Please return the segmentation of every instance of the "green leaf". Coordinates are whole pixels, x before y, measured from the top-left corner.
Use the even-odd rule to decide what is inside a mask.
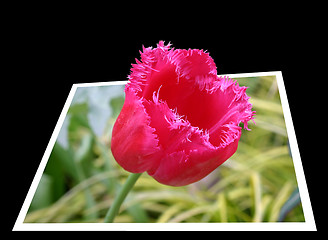
[[[92,155],[92,150],[93,142],[93,137],[90,133],[86,133],[82,138],[81,143],[79,147],[75,153],[75,159],[80,163],[88,160]]]
[[[279,215],[280,217],[280,212],[283,205],[287,202],[289,194],[290,194],[292,186],[291,187],[291,182],[287,182],[281,189],[277,195],[273,203],[271,210],[271,214],[269,220],[271,222],[272,222],[278,221]]]
[[[46,166],[44,173],[51,177],[53,181],[52,184],[51,188],[54,200],[56,200],[60,198],[64,193],[65,189],[64,174],[64,169],[62,165],[61,159],[62,158],[57,155],[56,156],[56,151],[51,154]]]
[[[50,176],[46,174],[43,174],[40,181],[34,196],[32,202],[30,206],[30,210],[34,211],[35,210],[41,209],[47,207],[54,202],[52,187],[53,183],[53,178]]]
[[[281,222],[285,219],[286,215],[294,208],[301,203],[300,194],[299,195],[299,190],[297,187],[290,196],[289,198],[286,202],[282,207],[280,211],[280,212],[279,216],[278,221]]]
[[[72,152],[63,148],[58,142],[56,142],[52,151],[49,161],[54,161],[59,164],[62,165],[63,169],[67,175],[73,179],[76,183],[80,180],[78,180],[78,176],[76,168],[74,161]]]
[[[80,145],[77,149],[75,153],[75,160],[77,164],[81,166],[84,174],[87,178],[91,175],[92,165],[92,161],[94,158],[93,148],[94,142],[94,138],[92,134],[90,133],[86,133],[82,138]]]
[[[258,109],[262,109],[260,110],[265,111],[279,114],[283,114],[282,106],[281,103],[277,103],[275,102],[262,99],[259,98],[251,97],[250,102],[252,103],[255,110]]]
[[[142,207],[140,204],[134,204],[134,205],[128,208],[127,210],[132,217],[133,217],[134,221],[134,222],[139,223],[145,223],[149,222],[149,218],[146,212]]]
[[[81,103],[83,104],[78,104],[70,107],[69,111],[68,111],[71,116],[70,121],[68,128],[69,134],[72,134],[73,133],[77,131],[82,127],[88,129],[90,129],[89,122],[87,117],[88,109],[88,104],[86,103]],[[70,135],[69,136],[70,139]]]

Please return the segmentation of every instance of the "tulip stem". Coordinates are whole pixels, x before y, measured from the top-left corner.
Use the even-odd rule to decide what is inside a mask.
[[[135,183],[142,173],[131,173],[127,179],[123,186],[120,190],[118,195],[116,196],[112,205],[109,209],[105,217],[104,222],[107,223],[112,223],[115,217],[118,213],[121,205],[129,192],[131,190]]]

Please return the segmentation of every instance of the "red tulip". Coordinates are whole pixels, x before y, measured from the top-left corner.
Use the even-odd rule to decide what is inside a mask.
[[[118,163],[126,170],[133,173],[146,172],[160,183],[173,186],[182,186],[198,181],[208,175],[236,152],[241,133],[240,122],[248,131],[247,124],[255,114],[245,92],[247,87],[240,87],[237,82],[226,77],[218,77],[215,63],[208,53],[197,49],[174,49],[160,41],[156,48],[143,48],[141,55],[141,61],[136,60],[137,64],[133,64],[129,78],[130,82],[126,85],[125,92],[126,96],[124,105],[114,125],[111,144],[112,153]]]

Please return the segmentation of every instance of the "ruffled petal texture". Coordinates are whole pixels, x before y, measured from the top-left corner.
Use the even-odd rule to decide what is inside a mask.
[[[157,137],[154,133],[155,130],[149,126],[150,119],[141,101],[136,96],[134,92],[127,88],[126,93],[126,99],[122,109],[115,123],[112,134],[111,145],[112,153],[118,163],[126,170],[134,173],[138,173],[146,171],[152,166],[153,162],[150,157],[159,150]]]
[[[111,146],[113,154],[117,162],[126,170],[134,173],[147,171],[149,175],[161,183],[173,186],[183,186],[200,180],[209,174],[235,153],[241,134],[240,122],[248,130],[248,121],[254,118],[255,113],[246,93],[246,87],[240,87],[236,81],[225,77],[218,77],[214,61],[206,52],[196,49],[183,50],[170,48],[170,44],[166,45],[161,41],[156,48],[143,48],[141,55],[141,61],[136,60],[137,64],[134,64],[129,77],[130,81],[125,88],[126,98],[123,108],[114,126]]]

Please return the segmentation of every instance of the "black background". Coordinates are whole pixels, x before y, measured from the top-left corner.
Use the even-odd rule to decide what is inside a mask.
[[[131,65],[139,55],[142,45],[155,47],[159,40],[172,43],[174,48],[195,48],[207,50],[215,61],[219,74],[246,73],[272,71],[282,71],[305,174],[315,217],[319,211],[317,204],[321,197],[315,190],[320,176],[317,172],[319,158],[313,154],[318,146],[316,132],[319,119],[314,107],[317,103],[313,97],[318,86],[313,84],[319,79],[314,73],[318,70],[312,64],[312,59],[309,54],[313,52],[313,45],[308,45],[307,36],[302,29],[273,23],[261,25],[258,29],[253,29],[252,25],[239,22],[231,28],[224,28],[225,22],[220,18],[200,22],[183,19],[175,24],[164,21],[157,22],[155,14],[144,19],[141,14],[134,19],[126,20],[126,14],[111,18],[103,17],[97,21],[81,18],[63,19],[61,15],[53,14],[49,18],[46,13],[20,20],[15,29],[11,29],[12,35],[8,36],[8,43],[6,50],[10,51],[6,64],[10,72],[8,94],[12,93],[12,98],[17,99],[17,103],[11,102],[6,115],[12,126],[10,133],[10,153],[7,159],[13,166],[14,171],[4,184],[9,186],[6,196],[10,201],[10,212],[7,216],[9,228],[13,227],[30,186],[57,122],[73,83],[127,80]]]

